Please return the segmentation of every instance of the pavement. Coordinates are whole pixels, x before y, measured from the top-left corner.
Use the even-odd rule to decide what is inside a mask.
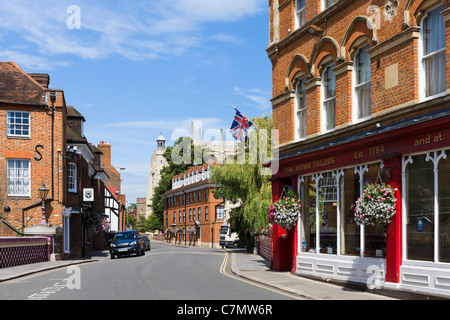
[[[270,262],[261,256],[252,253],[248,253],[243,249],[230,249],[226,251],[231,252],[231,272],[237,276],[298,296],[300,299],[313,300],[391,300],[406,299],[410,298],[414,299],[418,298],[417,296],[411,297],[402,297],[392,292],[387,293],[382,290],[367,292],[367,289],[363,287],[352,288],[347,285],[332,283],[320,280],[308,278],[293,274],[289,272],[281,272],[270,270]],[[88,257],[84,259],[42,262],[5,268],[0,268],[0,283],[6,281],[23,277],[38,273],[69,266],[96,262],[107,259],[110,259],[108,251],[95,251]]]

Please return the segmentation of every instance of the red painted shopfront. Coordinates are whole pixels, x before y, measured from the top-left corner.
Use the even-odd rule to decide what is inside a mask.
[[[273,270],[288,271],[323,276],[328,274],[331,278],[352,280],[351,272],[359,273],[357,282],[367,280],[367,275],[361,277],[358,264],[365,265],[360,268],[365,270],[374,262],[380,266],[383,283],[401,283],[401,267],[405,258],[403,245],[405,241],[402,217],[404,213],[403,188],[405,161],[405,155],[442,150],[450,146],[450,115],[444,113],[421,116],[415,119],[396,123],[383,127],[378,126],[372,130],[356,135],[280,156],[278,172],[272,173],[273,201],[279,200],[284,188],[289,186],[300,193],[300,184],[305,184],[305,180],[313,180],[308,186],[313,186],[319,176],[323,179],[328,176],[341,177],[349,173],[359,178],[356,172],[368,171],[373,167],[372,179],[382,171],[384,181],[397,189],[397,211],[392,221],[385,231],[385,242],[381,248],[375,248],[373,255],[365,258],[363,253],[357,254],[350,258],[345,254],[351,251],[339,250],[339,245],[325,247],[310,245],[308,250],[308,239],[304,240],[304,233],[311,229],[298,226],[289,231],[283,230],[276,226],[272,226],[272,261],[271,266]],[[345,230],[344,222],[337,219],[341,222],[335,229],[336,237],[340,237],[340,230]],[[340,201],[343,196],[337,195],[337,207]],[[336,182],[341,185],[341,189],[348,184]],[[345,247],[344,240],[341,239],[341,247]],[[311,211],[316,207],[312,200]],[[364,244],[364,234],[361,238]],[[360,252],[365,252],[363,247]],[[450,189],[444,192],[450,193]],[[315,234],[311,233],[313,239]]]

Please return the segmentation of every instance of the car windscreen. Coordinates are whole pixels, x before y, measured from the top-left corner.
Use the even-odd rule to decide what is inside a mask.
[[[136,234],[134,233],[129,232],[125,233],[120,233],[116,234],[113,241],[129,240],[136,239]]]

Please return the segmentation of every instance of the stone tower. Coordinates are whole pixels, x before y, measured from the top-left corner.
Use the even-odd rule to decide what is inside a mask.
[[[154,192],[154,190],[158,184],[161,178],[161,171],[163,167],[167,165],[167,162],[163,155],[166,149],[165,142],[166,144],[166,140],[162,134],[161,134],[156,141],[157,143],[157,149],[153,153],[151,157],[150,170],[148,181],[147,189],[146,206],[147,204],[146,211],[146,217],[152,214],[152,209],[151,207],[152,203],[152,199]]]

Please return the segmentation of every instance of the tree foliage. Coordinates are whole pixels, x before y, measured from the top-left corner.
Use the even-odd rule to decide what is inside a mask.
[[[245,233],[249,229],[257,233],[268,226],[267,215],[268,209],[272,202],[272,192],[271,188],[270,175],[262,173],[265,173],[261,160],[266,161],[271,157],[271,143],[266,141],[271,138],[272,120],[271,116],[261,116],[252,120],[261,131],[257,130],[252,130],[249,134],[249,141],[245,148],[245,163],[228,163],[218,166],[213,166],[210,180],[219,187],[215,192],[216,197],[224,198],[239,206],[231,210],[230,217],[231,228],[235,231],[239,233],[240,239],[245,238]],[[259,151],[255,156],[255,150]],[[260,155],[266,155],[266,157],[260,157]]]

